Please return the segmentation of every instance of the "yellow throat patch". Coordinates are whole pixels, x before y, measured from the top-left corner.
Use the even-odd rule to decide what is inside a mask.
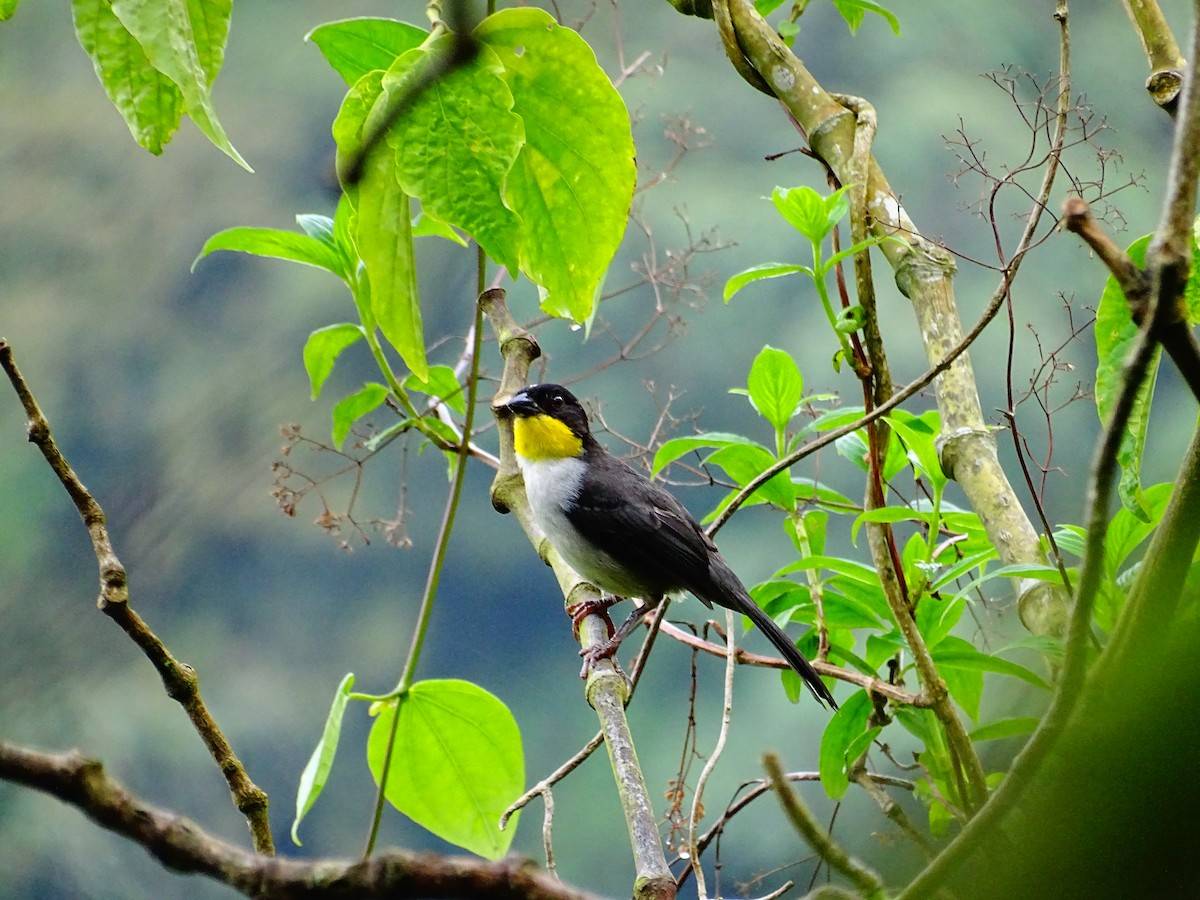
[[[579,456],[582,451],[582,441],[563,422],[548,415],[543,414],[530,417],[517,417],[513,419],[514,445],[515,453],[529,460],[572,458]]]

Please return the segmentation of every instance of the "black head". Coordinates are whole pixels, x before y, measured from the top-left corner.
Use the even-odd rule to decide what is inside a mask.
[[[587,416],[577,398],[566,388],[558,384],[547,383],[527,386],[516,393],[504,406],[513,414],[523,418],[546,415],[559,421],[568,426],[573,433],[581,438],[589,434],[589,426]]]

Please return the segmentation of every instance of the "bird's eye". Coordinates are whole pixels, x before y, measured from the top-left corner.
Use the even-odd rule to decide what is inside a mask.
[[[551,399],[552,405],[557,408],[562,407],[564,403],[564,399],[562,395],[555,394]]]

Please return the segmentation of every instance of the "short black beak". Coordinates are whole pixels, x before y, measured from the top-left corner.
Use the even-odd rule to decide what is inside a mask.
[[[503,407],[515,415],[522,416],[528,416],[535,415],[541,412],[540,407],[528,395],[523,389],[513,396]]]

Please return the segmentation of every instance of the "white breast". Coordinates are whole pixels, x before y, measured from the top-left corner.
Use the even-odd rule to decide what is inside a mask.
[[[526,491],[534,517],[560,556],[581,576],[603,590],[621,597],[642,597],[643,593],[640,586],[630,581],[628,573],[613,559],[585,541],[566,516],[566,509],[578,496],[584,473],[584,463],[578,458],[528,460],[518,455],[518,462],[524,476]]]

